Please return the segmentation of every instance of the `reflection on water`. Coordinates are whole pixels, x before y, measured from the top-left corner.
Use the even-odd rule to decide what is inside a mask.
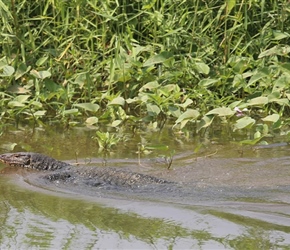
[[[115,156],[107,160],[108,165],[121,166],[137,171],[144,172],[182,183],[186,192],[181,193],[182,197],[172,193],[173,198],[168,197],[171,193],[150,194],[142,195],[138,193],[121,197],[121,194],[88,196],[85,186],[80,194],[73,194],[73,190],[57,190],[52,191],[40,186],[30,185],[22,172],[12,168],[5,168],[0,176],[0,249],[148,249],[290,249],[290,175],[289,158],[290,148],[286,145],[257,149],[245,148],[242,157],[233,145],[217,145],[209,147],[198,155],[194,151],[192,142],[177,145],[172,170],[168,171],[162,164],[154,168],[155,162],[148,159],[141,159],[145,168],[136,167],[137,160],[129,152],[134,152],[136,141],[132,140],[131,145],[126,145],[116,152]],[[61,135],[57,133],[46,132],[24,137],[18,137],[14,133],[2,138],[3,146],[17,141],[18,150],[38,151],[60,159],[74,159],[77,150],[80,158],[91,157],[98,165],[102,165],[90,136],[82,131],[75,134]],[[206,156],[219,151],[211,157]],[[64,145],[59,144],[60,138]],[[172,148],[174,143],[168,143]],[[161,136],[160,140],[167,141]],[[131,157],[125,160],[124,156]]]
[[[112,208],[92,202],[61,197],[31,191],[15,186],[9,181],[2,179],[0,188],[1,192],[1,248],[28,249],[32,247],[46,249],[75,249],[79,246],[81,249],[112,248],[130,248],[135,249],[153,247],[168,247],[176,245],[187,248],[192,246],[193,243],[200,244],[205,240],[210,239],[210,234],[203,231],[207,224],[195,226],[196,221],[202,220],[202,216],[196,213],[188,213],[185,209],[185,214],[181,213],[181,222],[174,221],[174,213],[183,211],[176,209],[164,206],[165,210],[158,204],[147,204],[140,202],[122,202],[121,207],[127,211],[126,207],[137,211],[129,211],[125,212],[120,209]],[[142,216],[137,213],[140,207],[141,212],[152,213],[153,216]],[[189,223],[186,227],[182,225],[182,221],[187,222],[192,219],[193,226]],[[121,206],[116,199],[116,206]],[[166,217],[161,215],[166,210]],[[186,212],[190,216],[186,217]]]
[[[1,228],[0,249],[74,249],[78,248],[83,249],[148,249],[152,248],[191,249],[270,249],[290,246],[290,208],[289,204],[237,202],[213,202],[201,203],[195,206],[168,203],[164,202],[153,202],[138,200],[125,200],[84,197],[73,198],[72,196],[38,189],[27,185],[20,176],[11,176],[3,175],[0,180],[0,202],[1,206],[0,217]]]

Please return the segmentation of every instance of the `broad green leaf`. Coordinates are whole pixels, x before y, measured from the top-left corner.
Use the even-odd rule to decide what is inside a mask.
[[[264,73],[266,72],[261,72],[263,71],[259,72],[258,72],[251,77],[246,87],[248,87],[262,79],[268,75]]]
[[[28,66],[27,68],[26,64],[22,63],[17,67],[17,69],[15,75],[15,77],[16,81],[18,79],[28,72],[31,68],[31,66]]]
[[[180,129],[184,128],[186,125],[190,120],[188,119],[184,120],[183,119],[180,123]],[[177,125],[176,123],[174,126]]]
[[[245,80],[241,74],[236,74],[234,77],[233,82],[232,80],[232,85],[235,89],[236,88],[244,84]]]
[[[127,100],[126,98],[126,103],[129,104],[136,102],[137,102],[137,99],[133,98],[128,98]]]
[[[186,100],[184,103],[180,104],[175,104],[175,105],[183,108],[184,109],[188,106],[194,102],[189,98],[187,99]]]
[[[120,70],[116,70],[114,76],[114,81],[117,82],[122,82],[124,83],[130,81],[132,78],[131,73],[128,71],[124,71],[124,69]]]
[[[261,97],[257,97],[252,99],[248,102],[248,106],[255,106],[264,105],[268,103],[268,97],[264,97],[262,95]]]
[[[178,118],[181,114],[180,108],[172,105],[169,105],[168,109],[168,113],[174,117]]]
[[[146,61],[144,62],[143,67],[153,66],[151,65],[153,65],[162,63],[172,57],[173,57],[173,54],[170,52],[164,51],[159,54],[155,55],[151,57]]]
[[[284,45],[286,46],[281,46],[280,49],[280,54],[281,56],[285,56],[289,54],[290,52],[290,46],[288,45]]]
[[[149,114],[150,115],[157,116],[160,112],[161,111],[159,107],[158,106],[154,104],[149,103],[145,106],[147,106],[147,111]]]
[[[268,99],[269,103],[273,103],[272,102],[276,103],[280,105],[285,105],[289,106],[289,100],[286,98],[280,98],[280,94],[281,96],[280,92],[276,91],[274,92],[272,92],[269,96],[268,94]]]
[[[254,133],[254,139],[260,138],[262,134],[260,131],[258,131]]]
[[[9,152],[9,151],[13,151],[14,149],[18,144],[16,143],[1,143],[1,148]]]
[[[279,63],[280,69],[284,72],[285,72],[289,74],[290,72],[290,63]]]
[[[80,86],[81,89],[83,87],[87,80],[87,73],[79,73],[74,82]]]
[[[174,92],[175,93],[181,92],[180,91],[180,89],[178,85],[176,84],[168,84],[166,85],[165,85],[159,88],[158,90],[159,90],[163,93],[167,95],[170,93]]]
[[[147,95],[149,98],[150,102],[152,102],[158,105],[158,106],[162,106],[160,105],[164,102],[164,98],[160,95],[156,94],[147,94]]]
[[[111,125],[113,127],[118,127],[122,122],[122,120],[114,120]]]
[[[245,109],[247,109],[248,105],[249,104],[245,103],[241,102],[243,103],[239,104],[238,108],[243,111]]]
[[[98,111],[100,106],[98,104],[90,103],[78,103],[80,104],[75,104],[72,106],[82,108],[86,110],[87,111],[93,112],[97,112]]]
[[[277,122],[273,123],[271,129],[272,127],[272,130],[280,129],[283,124],[282,123],[281,119],[280,118]]]
[[[283,56],[287,55],[290,51],[290,46],[283,46],[277,45],[265,51],[261,52],[259,56],[258,57],[258,58],[262,58],[266,56],[272,56],[279,55]]]
[[[188,121],[195,120],[199,117],[200,114],[199,111],[191,109],[186,109],[188,110],[184,112],[176,121],[174,126],[173,127],[180,123],[181,125],[181,129],[185,126]]]
[[[239,106],[240,105],[242,101],[236,101],[232,103],[228,106],[230,109],[234,109],[234,108]]]
[[[149,51],[151,50],[147,47],[142,46],[138,45],[134,45],[136,46],[132,47],[132,54],[133,56],[137,56],[140,52],[146,51],[150,50]]]
[[[263,121],[268,122],[273,122],[273,123],[277,122],[280,118],[281,117],[277,114],[274,114],[270,115],[266,116],[268,117],[262,118]]]
[[[260,53],[258,57],[259,58],[263,58],[263,57],[276,55],[277,51],[277,46],[275,46],[271,48]]]
[[[140,95],[139,93],[139,97],[138,95],[140,102],[147,103],[149,98],[149,97],[148,93],[141,93]]]
[[[77,115],[79,111],[77,110],[79,109],[70,109],[63,111],[63,114],[66,115]]]
[[[209,74],[210,70],[209,66],[206,64],[201,62],[197,62],[195,65],[195,69],[198,71],[196,72],[207,75]]]
[[[158,82],[156,81],[151,81],[153,82],[149,82],[140,88],[139,92],[141,92],[145,90],[146,92],[146,90],[150,90],[158,88],[160,86]]]
[[[3,66],[5,67],[0,68],[0,76],[3,77],[7,77],[12,75],[15,71],[14,67],[7,65]]]
[[[6,57],[4,57],[0,59],[0,68],[2,68],[7,65],[8,65],[8,61],[7,61]],[[0,2],[1,4],[1,0]]]
[[[43,56],[45,57],[42,57],[36,61],[36,65],[39,66],[43,65],[47,60],[48,58],[48,56]]]
[[[48,92],[54,96],[57,95],[61,94],[65,92],[66,92],[62,85],[56,83],[50,79],[46,79],[44,82],[44,85]]]
[[[36,101],[32,101],[31,103],[30,101],[30,104],[35,106],[39,108],[41,108],[43,106],[41,102]]]
[[[203,117],[198,124],[197,129],[198,127],[198,131],[211,125],[215,117],[215,115],[207,115],[203,116]]]
[[[32,115],[37,116],[44,116],[46,114],[46,110],[42,110],[34,112],[34,114]]]
[[[287,105],[285,106],[289,106],[289,100],[286,98],[281,98],[277,99],[273,99],[270,101],[278,104],[282,106]]]
[[[279,99],[281,94],[279,93],[281,92],[276,91],[272,92],[272,93],[268,95],[268,100],[270,103],[272,99]]]
[[[255,124],[256,121],[250,117],[244,117],[236,121],[236,122],[234,126],[234,131],[236,130],[245,129],[243,128],[248,128]]]
[[[31,95],[19,95],[15,97],[14,100],[15,101],[17,101],[21,103],[25,103],[28,99],[30,96]]]
[[[257,127],[258,131],[261,131],[262,133],[262,135],[267,135],[269,132],[269,126],[265,123],[263,124],[259,124]],[[273,125],[274,125],[273,123],[272,127],[273,129]]]
[[[10,101],[9,103],[8,101],[8,106],[12,108],[15,107],[25,107],[26,105],[20,102],[16,101]]]
[[[152,123],[152,127],[153,129],[157,129],[158,128],[158,124],[157,121],[156,121]]]
[[[19,95],[15,97],[14,100],[11,101],[7,104],[11,107],[25,107],[27,105],[28,99],[31,96],[29,95]]]
[[[98,118],[94,116],[95,117],[90,117],[86,119],[85,123],[88,125],[93,125],[97,123],[98,123]]]
[[[231,116],[235,114],[235,111],[227,107],[219,107],[221,108],[216,108],[208,112],[206,115],[212,115],[212,114],[220,116],[220,117],[225,116]]]
[[[209,87],[213,85],[220,80],[214,79],[204,79],[202,80],[198,83],[199,86],[204,87]]]
[[[125,99],[122,97],[120,96],[113,99],[113,100],[108,103],[108,105],[115,105],[124,106],[125,102]]]
[[[188,119],[192,120],[192,119],[196,120],[199,116],[200,115],[199,111],[191,109],[186,109],[188,110],[184,112],[176,121],[176,123],[178,123],[182,121],[183,120]]]
[[[288,87],[288,85],[290,81],[290,75],[289,73],[285,73],[281,75],[278,79],[273,82],[274,84],[273,88],[273,92],[279,92]]]
[[[175,63],[175,61],[174,57],[170,57],[170,58],[164,61],[163,60],[163,65],[167,67],[174,67]]]
[[[277,30],[273,30],[273,33],[272,31],[274,38],[273,40],[281,40],[285,38],[289,38],[290,36],[288,33],[279,31]]]
[[[48,78],[52,75],[51,74],[49,71],[40,71],[32,70],[31,69],[30,74],[39,79],[43,79]]]
[[[228,62],[231,66],[236,74],[235,77],[234,81],[238,82],[239,80],[240,82],[244,80],[243,74],[242,73],[252,65],[252,59],[248,57],[238,56],[233,56],[235,55],[231,56]]]

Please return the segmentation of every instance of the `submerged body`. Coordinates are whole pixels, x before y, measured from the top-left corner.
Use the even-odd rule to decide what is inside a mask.
[[[9,153],[0,155],[0,161],[10,166],[26,168],[47,171],[51,172],[43,176],[44,178],[51,181],[79,181],[81,180],[92,186],[98,186],[103,184],[107,184],[119,186],[131,186],[129,187],[153,184],[162,184],[171,183],[171,182],[152,176],[144,174],[120,170],[108,167],[104,168],[90,167],[75,167],[67,163],[55,159],[42,154],[30,152],[20,152],[16,153]]]

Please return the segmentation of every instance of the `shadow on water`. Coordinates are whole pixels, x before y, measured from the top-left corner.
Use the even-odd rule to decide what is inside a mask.
[[[50,194],[49,191],[43,192],[39,190],[29,190],[21,180],[14,178],[2,178],[0,185],[0,198],[1,210],[0,214],[1,226],[1,249],[75,249],[79,247],[83,249],[109,249],[116,248],[120,249],[161,248],[186,249],[184,248],[219,249],[261,249],[282,248],[290,243],[289,234],[290,226],[282,225],[248,217],[247,214],[242,215],[232,213],[233,211],[227,211],[231,207],[235,213],[246,211],[240,208],[241,203],[233,204],[216,204],[215,208],[211,204],[195,206],[184,206],[173,204],[156,203],[132,200],[131,201],[98,199],[76,199],[68,195],[58,194]],[[277,218],[281,220],[284,215],[274,214]],[[18,183],[18,185],[14,185],[11,181]]]
[[[182,226],[182,222],[180,223],[171,219],[145,216],[130,211],[124,212],[127,207],[133,207],[137,210],[142,207],[148,213],[156,214],[162,209],[162,205],[130,201],[126,202],[116,200],[109,203],[112,207],[115,201],[117,207],[121,205],[122,209],[118,209],[98,204],[98,202],[86,201],[63,196],[64,195],[57,196],[41,192],[31,191],[22,187],[16,186],[6,179],[2,179],[0,187],[1,193],[0,199],[1,207],[1,248],[32,249],[30,247],[56,249],[76,249],[77,245],[82,249],[107,248],[128,248],[169,247],[179,244],[189,247],[195,244],[199,244],[212,238],[211,234],[202,229],[193,229]],[[164,209],[171,214],[182,211],[174,208],[167,207],[163,205]]]
[[[143,167],[136,167],[136,158],[124,158],[125,154],[117,152],[115,156],[107,160],[108,165],[123,167],[134,171],[147,173],[177,182],[183,188],[180,194],[178,188],[159,192],[135,192],[128,190],[110,193],[105,190],[89,190],[85,187],[48,187],[39,182],[36,186],[31,175],[37,178],[37,174],[13,168],[3,168],[0,177],[0,249],[151,249],[290,249],[290,167],[288,166],[290,149],[287,145],[275,148],[265,148],[253,151],[246,149],[242,158],[231,145],[217,145],[197,156],[189,143],[177,146],[172,169],[168,171],[162,164],[160,166],[150,159],[142,159]],[[98,156],[93,146],[87,147],[88,138],[81,140],[78,134],[64,137],[66,142],[62,150],[59,144],[51,151],[59,134],[42,135],[38,145],[36,135],[25,141],[17,141],[19,150],[39,151],[60,159],[73,159],[77,149],[81,158],[91,157],[92,165],[102,165],[102,161]],[[66,146],[70,144],[81,148],[66,151]],[[127,153],[135,150],[131,146],[125,145]],[[218,150],[214,157],[205,157],[201,154],[207,155]],[[13,143],[13,135],[2,140]]]

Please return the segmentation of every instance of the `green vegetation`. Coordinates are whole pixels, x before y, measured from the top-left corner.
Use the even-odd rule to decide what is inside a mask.
[[[142,123],[151,124],[153,129],[162,129],[166,123],[172,123],[174,129],[185,130],[189,128],[195,133],[219,126],[226,126],[231,132],[254,128],[252,138],[257,141],[265,136],[276,133],[287,133],[289,123],[290,75],[289,48],[290,36],[290,2],[286,0],[260,1],[252,0],[148,0],[124,1],[116,0],[94,1],[89,0],[61,1],[0,1],[0,37],[0,121],[1,125],[25,121],[43,126],[47,124],[61,124],[66,126],[107,124],[117,129],[125,125],[135,130]],[[107,134],[105,139],[99,133],[98,139],[107,147],[106,137],[113,145],[119,140]]]

